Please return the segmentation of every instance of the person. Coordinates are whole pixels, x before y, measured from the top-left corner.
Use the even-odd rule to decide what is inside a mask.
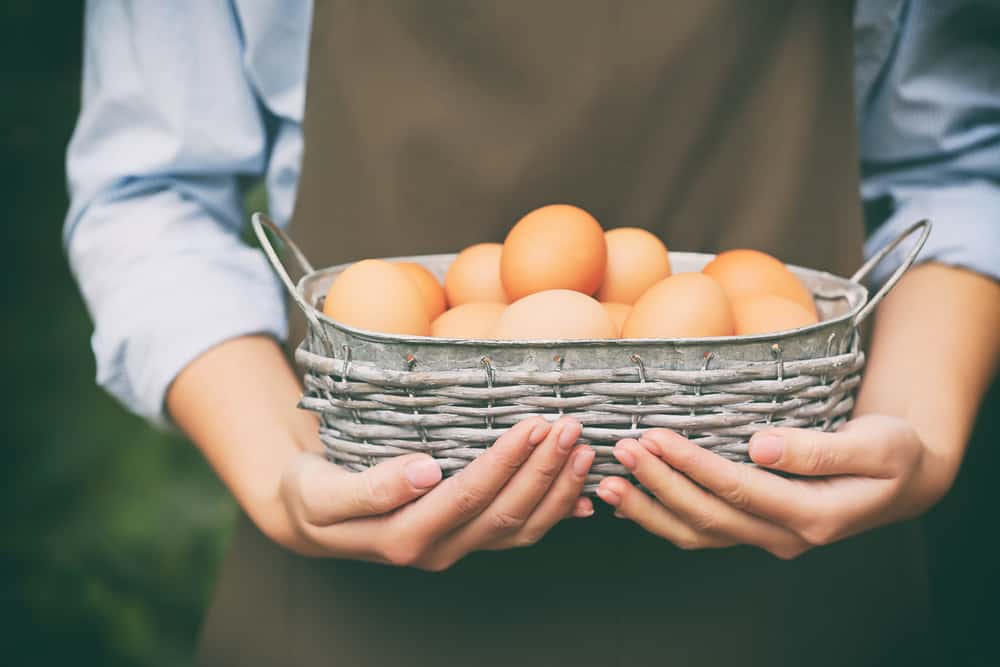
[[[94,321],[98,382],[136,413],[165,428],[178,427],[199,447],[244,511],[204,628],[199,657],[205,665],[539,664],[834,665],[937,664],[918,526],[912,520],[944,495],[953,481],[984,389],[995,373],[1000,345],[1000,100],[993,38],[1000,14],[992,3],[955,1],[698,3],[530,2],[198,2],[146,3],[94,0],[87,5],[82,111],[67,155],[72,201],[65,225],[65,247]],[[514,427],[462,473],[445,479],[431,457],[411,454],[354,475],[322,459],[314,418],[294,407],[301,388],[280,347],[289,336],[281,289],[259,252],[241,242],[243,188],[258,177],[266,181],[269,209],[320,266],[369,257],[441,252],[501,236],[520,213],[559,200],[586,207],[608,226],[644,226],[678,249],[709,251],[744,245],[845,276],[910,223],[927,216],[936,224],[919,261],[880,307],[854,418],[836,434],[775,427],[753,438],[749,452],[760,468],[732,464],[663,429],[618,443],[614,454],[653,495],[618,477],[602,482],[599,503],[577,498],[594,455],[573,419],[531,420]]]

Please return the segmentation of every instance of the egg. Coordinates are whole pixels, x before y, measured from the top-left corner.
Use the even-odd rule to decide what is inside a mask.
[[[403,269],[390,262],[374,259],[367,259],[353,264],[336,277],[327,292],[323,308],[323,313],[332,319],[349,326],[384,333],[415,335],[430,335],[430,321],[420,290]]]
[[[728,298],[722,287],[713,277],[700,273],[679,273],[666,278],[655,284],[636,301],[622,329],[622,338],[683,338],[725,336],[732,335],[734,330],[733,319]]]
[[[537,292],[556,289],[574,290],[589,295],[594,294],[604,279],[607,256],[607,246],[603,230],[597,220],[587,212],[577,207],[563,204],[553,204],[531,211],[519,220],[510,231],[503,245],[500,270],[502,283],[505,291],[512,301]]]
[[[620,335],[624,322],[633,307],[627,304],[608,302],[601,302],[603,306],[615,324],[616,328]]]
[[[446,273],[444,287],[448,304],[452,307],[466,303],[479,302],[494,302],[506,304],[509,300],[502,285],[500,277],[501,243],[483,243],[470,246],[458,254]]]
[[[462,304],[446,311],[431,323],[431,335],[435,337],[477,339],[488,338],[501,314],[508,307],[504,304],[493,302],[477,302]]]
[[[731,301],[736,335],[752,335],[783,331],[811,325],[818,322],[816,315],[808,311],[800,304],[789,299],[769,294],[739,296]]]
[[[604,339],[617,338],[617,329],[609,314],[598,301],[580,292],[566,289],[543,290],[522,298],[507,306],[499,318],[489,337],[506,340],[573,339]]]
[[[419,289],[429,318],[432,321],[446,310],[446,299],[444,289],[438,280],[429,269],[415,262],[400,262],[395,265],[404,270]]]
[[[801,305],[815,316],[817,311],[810,293],[798,278],[779,260],[763,252],[747,249],[738,249],[724,252],[720,254],[703,268],[703,272],[719,281],[728,296],[732,299],[751,294],[771,294],[789,299]]]
[[[607,259],[605,277],[596,295],[600,301],[632,304],[653,284],[671,275],[671,266],[667,248],[658,237],[644,229],[627,227],[610,230],[605,233],[607,249]]]

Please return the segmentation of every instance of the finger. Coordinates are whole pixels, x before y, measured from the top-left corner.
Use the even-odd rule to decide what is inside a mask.
[[[549,491],[532,513],[523,527],[511,540],[512,546],[528,546],[536,543],[557,523],[569,513],[576,518],[584,518],[593,514],[593,503],[589,498],[581,497],[582,490],[596,453],[590,446],[582,445],[574,449],[568,463],[563,469]]]
[[[786,479],[761,469],[729,461],[666,429],[653,429],[643,435],[642,444],[649,443],[651,449],[666,463],[732,506],[781,525],[801,534],[801,529],[823,513],[824,507],[819,506],[816,494],[808,493],[798,481]]]
[[[434,491],[398,514],[399,537],[402,541],[426,545],[476,517],[491,503],[500,491],[518,471],[538,444],[549,434],[552,424],[539,417],[520,422],[508,431],[460,472],[441,483]]]
[[[573,518],[586,518],[592,516],[595,510],[591,499],[584,496],[578,498],[574,505],[573,509],[569,515]]]
[[[440,482],[442,473],[437,461],[424,454],[406,455],[386,461],[361,473],[350,473],[316,453],[300,454],[290,492],[302,510],[305,521],[316,526],[325,526],[349,519],[384,514],[400,507],[425,494]]]
[[[697,532],[713,534],[740,543],[758,546],[780,557],[791,557],[800,553],[807,547],[806,543],[794,532],[741,510],[735,508],[702,488],[655,456],[644,446],[634,439],[627,439],[619,442],[614,451],[615,456],[660,502]]]
[[[812,476],[842,475],[847,474],[881,478],[889,478],[896,475],[901,457],[897,455],[896,439],[875,429],[853,428],[835,432],[825,432],[805,429],[775,428],[758,432],[750,440],[749,453],[753,461],[760,465],[796,474]]]
[[[598,496],[610,505],[616,508],[616,515],[632,520],[649,532],[669,541],[682,549],[720,548],[733,545],[733,541],[728,541],[718,536],[698,532],[667,508],[623,478],[615,477],[608,477],[602,480],[597,490]]]
[[[469,525],[467,532],[475,539],[485,543],[501,535],[515,532],[522,528],[563,470],[568,457],[581,433],[581,425],[575,420],[568,417],[562,417],[554,423],[546,439],[535,449],[522,467],[511,479],[486,510]],[[569,510],[579,491],[560,507],[560,519]]]
[[[512,478],[486,511],[475,522],[494,529],[512,531],[522,528],[564,469],[567,460],[582,431],[580,423],[570,417],[562,417],[554,423],[546,440],[534,450],[524,465]],[[579,489],[561,509],[563,516],[570,507],[579,494]]]
[[[486,509],[448,540],[447,550],[463,554],[489,546],[508,545],[510,537],[517,536],[518,546],[527,546],[528,521],[550,490],[557,491],[557,503],[547,503],[548,513],[532,522],[531,535],[537,541],[551,525],[565,517],[571,510],[582,489],[582,479],[573,476],[571,467],[567,470],[565,463],[581,432],[580,422],[564,416],[554,424],[544,442],[538,446],[525,463]],[[557,478],[562,482],[552,489]],[[563,482],[569,476],[571,484]]]

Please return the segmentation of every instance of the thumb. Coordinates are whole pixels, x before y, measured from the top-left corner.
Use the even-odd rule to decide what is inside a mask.
[[[351,519],[385,514],[412,501],[424,494],[440,482],[442,474],[439,464],[427,454],[410,454],[385,461],[363,472],[350,473],[315,453],[301,472],[299,488],[306,520],[313,525],[324,526]]]
[[[833,432],[788,428],[776,428],[761,431],[753,435],[749,444],[749,455],[754,462],[762,466],[795,474],[811,476],[844,475],[883,476],[885,472],[879,464],[882,459],[880,443],[864,437],[864,431],[852,429]]]

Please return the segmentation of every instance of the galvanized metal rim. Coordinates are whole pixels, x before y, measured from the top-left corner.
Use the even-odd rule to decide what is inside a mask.
[[[864,285],[841,276],[791,264],[786,265],[798,276],[824,277],[843,283],[845,291],[839,294],[812,294],[817,299],[849,299],[847,289],[856,290],[860,298],[849,310],[835,317],[806,326],[780,332],[742,336],[682,338],[577,339],[549,339],[515,340],[451,338],[390,334],[355,328],[331,319],[307,299],[306,288],[308,283],[332,272],[342,270],[355,262],[349,262],[304,274],[297,283],[296,289],[303,302],[308,303],[318,320],[340,331],[364,340],[383,343],[418,343],[423,345],[510,348],[552,347],[556,348],[575,347],[626,347],[663,345],[700,346],[704,345],[778,342],[842,323],[855,317],[869,301],[869,291]],[[451,253],[382,258],[390,262],[422,262],[428,260],[442,260],[454,257]],[[671,255],[694,259],[711,259],[715,254],[674,251]]]

